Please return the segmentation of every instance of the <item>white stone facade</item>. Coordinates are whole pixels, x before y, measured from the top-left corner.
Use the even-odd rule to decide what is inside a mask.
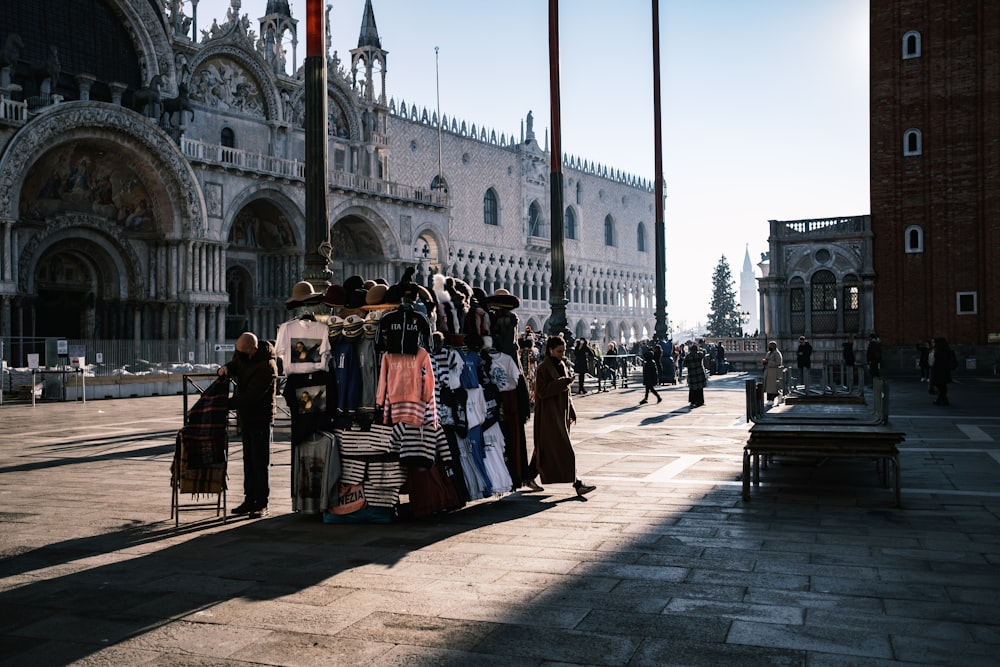
[[[20,61],[7,59],[0,78],[0,337],[8,341],[43,338],[228,340],[245,328],[267,334],[287,317],[284,301],[303,274],[306,247],[303,80],[283,73],[273,31],[296,29],[289,16],[265,16],[259,37],[245,14],[207,28],[168,8],[162,17],[148,0],[80,0],[71,11],[88,12],[95,24],[125,37],[124,64],[66,52],[100,41],[95,35],[69,39],[23,18],[31,13],[0,14],[0,44],[14,32],[24,38]],[[416,265],[423,280],[439,270],[491,292],[502,286],[521,297],[520,321],[541,330],[550,313],[550,159],[531,131],[518,139],[448,119],[439,134],[435,114],[394,102],[362,68],[372,51],[353,50],[352,65],[328,57],[329,214],[333,283],[352,275],[396,281],[407,266]],[[568,157],[564,162],[564,203],[575,219],[575,233],[565,243],[569,327],[578,337],[627,341],[654,334],[655,243],[652,183]],[[65,63],[94,62],[94,72],[61,71],[40,82],[29,64],[50,45],[59,46]],[[497,200],[497,225],[484,223],[484,197],[489,190]],[[441,169],[448,192],[433,188],[439,172],[439,136]],[[42,22],[49,0],[39,0],[37,19]],[[529,210],[540,214],[529,231]]]

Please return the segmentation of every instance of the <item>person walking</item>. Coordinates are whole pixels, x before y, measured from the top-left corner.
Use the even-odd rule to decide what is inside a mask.
[[[583,483],[576,475],[575,455],[570,438],[570,426],[576,422],[576,414],[570,394],[574,377],[570,372],[565,362],[565,342],[560,336],[552,336],[546,341],[543,361],[537,367],[535,386],[535,402],[533,432],[534,449],[528,469],[539,476],[542,483],[557,483],[572,482],[577,495],[581,497],[594,491],[597,487]],[[543,490],[532,478],[528,488],[537,491]]]
[[[797,366],[799,370],[800,380],[802,382],[804,393],[808,395],[809,391],[811,362],[812,346],[804,335],[799,337],[799,342],[796,355],[797,359]]]
[[[642,369],[645,392],[644,398],[638,403],[641,405],[647,404],[651,392],[656,398],[658,403],[662,402],[662,398],[658,393],[655,388],[659,381],[659,364],[654,355],[654,351],[650,349],[646,349],[643,353],[643,365]]]
[[[944,337],[936,337],[934,341],[934,347],[929,356],[930,370],[930,380],[931,388],[938,398],[932,403],[944,406],[950,405],[948,397],[948,385],[952,380],[952,372],[956,367],[956,356]]]
[[[853,384],[856,379],[856,359],[853,340],[847,339],[842,346],[843,352],[844,376],[844,385],[848,392],[852,391]]]
[[[707,385],[707,376],[705,366],[705,354],[701,351],[696,343],[691,343],[684,359],[684,365],[688,371],[688,378],[687,382],[689,387],[688,398],[690,408],[700,407],[704,405],[704,389]]]
[[[255,334],[247,332],[240,335],[235,345],[236,350],[232,359],[218,370],[218,375],[231,377],[236,382],[231,405],[236,410],[242,439],[244,478],[244,501],[229,512],[233,515],[247,515],[251,518],[259,518],[267,515],[269,488],[268,471],[273,422],[276,404],[277,368],[274,347],[266,341],[259,341]]]
[[[764,391],[769,402],[773,402],[777,398],[779,391],[779,382],[778,380],[779,370],[783,362],[783,357],[778,349],[775,341],[768,342],[768,351],[762,362],[764,369]]]
[[[930,378],[930,367],[929,358],[930,352],[933,348],[934,344],[933,338],[925,341],[921,341],[916,344],[916,349],[918,353],[918,366],[921,374],[920,379],[921,382],[929,382]]]
[[[588,371],[592,353],[586,340],[580,338],[576,340],[574,351],[574,368],[578,378],[579,384],[577,393],[581,395],[588,393],[584,386],[585,377]]]

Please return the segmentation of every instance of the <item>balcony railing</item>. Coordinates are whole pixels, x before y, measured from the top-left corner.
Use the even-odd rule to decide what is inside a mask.
[[[181,149],[185,156],[192,161],[298,181],[304,181],[305,162],[243,151],[239,149],[182,138]],[[376,178],[330,169],[328,176],[329,187],[361,194],[413,202],[440,207],[448,206],[447,194],[427,188],[417,188]]]
[[[27,121],[28,113],[28,106],[26,102],[12,100],[4,97],[0,96],[0,121],[13,124],[23,124]]]

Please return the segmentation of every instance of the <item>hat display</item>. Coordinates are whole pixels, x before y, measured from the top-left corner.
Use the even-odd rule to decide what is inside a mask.
[[[327,289],[323,296],[322,301],[325,305],[332,307],[341,307],[347,304],[347,293],[343,286],[339,285],[330,285]]]
[[[500,309],[517,309],[520,305],[520,301],[518,297],[512,294],[507,290],[503,288],[498,288],[493,295],[486,298],[486,302],[489,308]]]
[[[364,321],[362,329],[363,329],[363,335],[367,338],[374,338],[377,334],[381,313],[377,312],[370,312]]]
[[[293,287],[290,298],[286,300],[286,305],[300,305],[310,303],[318,303],[323,296],[323,293],[315,291],[312,284],[307,281],[301,281],[296,283]]]
[[[344,319],[343,330],[344,336],[350,339],[356,338],[362,335],[365,319],[357,315],[351,315]]]
[[[346,307],[350,309],[358,309],[363,307],[366,304],[367,290],[361,288],[347,291],[347,302]]]
[[[344,324],[344,318],[338,316],[334,316],[329,319],[328,326],[328,336],[332,338],[338,336],[343,332]]]
[[[365,307],[374,306],[380,306],[384,304],[386,293],[388,290],[388,286],[375,283],[368,289],[366,296],[365,303]]]

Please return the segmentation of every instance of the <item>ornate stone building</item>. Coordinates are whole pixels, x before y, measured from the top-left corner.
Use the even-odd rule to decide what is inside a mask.
[[[873,307],[873,240],[870,215],[839,218],[787,221],[770,220],[768,263],[762,263],[763,277],[759,280],[762,311],[762,332],[767,339],[777,341],[780,349],[793,363],[799,335],[807,335],[819,355],[831,355],[838,360],[843,342],[848,339],[859,339],[856,348],[862,351],[867,345],[867,337],[872,331]]]
[[[245,328],[268,333],[287,317],[284,301],[304,270],[304,94],[301,69],[289,75],[298,53],[297,21],[283,0],[251,1],[262,14],[255,31],[239,0],[206,28],[195,3],[157,0],[39,0],[0,4],[0,324],[11,365],[22,365],[17,342],[42,338],[228,341]],[[343,61],[335,50],[328,54],[329,192],[332,281],[352,275],[396,281],[407,266],[416,265],[423,280],[439,270],[491,292],[502,286],[521,298],[521,322],[540,329],[549,315],[549,153],[536,137],[530,112],[518,138],[423,109],[391,97],[387,63],[368,1],[357,47]],[[621,340],[651,336],[654,322],[653,184],[594,163],[564,156],[568,325],[579,336]]]

